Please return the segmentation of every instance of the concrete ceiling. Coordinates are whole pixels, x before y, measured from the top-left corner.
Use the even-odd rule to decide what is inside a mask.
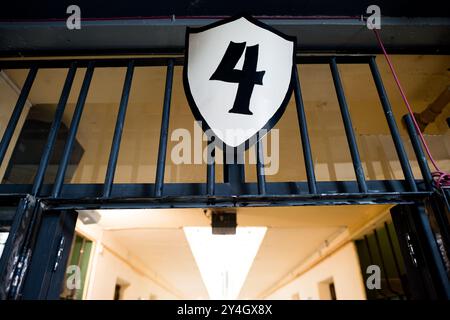
[[[305,228],[326,227],[347,226],[351,231],[358,228],[362,224],[390,207],[386,205],[354,205],[350,206],[278,207],[257,207],[237,208],[238,226],[266,226],[272,228]],[[186,226],[210,226],[209,210],[205,213],[204,209],[130,209],[128,210],[96,210],[102,215],[98,226],[107,231],[112,231],[160,228],[165,229],[179,229]]]
[[[150,269],[155,272],[179,292],[186,298],[195,299],[207,299],[208,295],[205,287],[201,279],[200,273],[182,229],[168,228],[151,228],[147,229],[140,227],[136,229],[108,231],[118,241],[129,250],[130,253],[137,257]]]
[[[360,228],[369,221],[388,210],[388,206],[379,205],[375,206],[299,207],[267,208],[238,208],[238,226],[267,226],[268,230],[241,292],[240,298],[255,298],[273,286],[302,262],[319,249],[323,244],[345,230],[352,232]],[[153,210],[105,210],[99,211],[102,217],[98,225],[123,246],[134,256],[139,258],[147,267],[188,298],[207,298],[207,293],[200,276],[199,271],[186,240],[182,227],[187,226],[210,226],[210,220],[202,209],[171,209]]]
[[[130,0],[126,2],[113,2],[108,7],[88,0],[80,0],[76,2],[82,10],[84,18],[91,20],[98,18],[107,19],[129,17],[144,18],[169,17],[173,15],[177,17],[197,17],[233,15],[246,12],[258,15],[283,17],[302,16],[327,16],[360,15],[372,2],[368,0],[343,0],[338,3],[332,0],[310,1],[300,1],[280,0],[275,3],[270,0],[250,1],[244,2],[237,0],[231,0],[224,2],[217,2],[182,0],[173,1],[173,0],[145,2],[137,0]],[[7,2],[3,7],[0,18],[12,20],[17,19],[39,20],[46,19],[63,19],[67,17],[66,9],[70,1],[48,0],[44,6],[33,2],[25,7],[16,2]],[[388,0],[378,0],[377,4],[382,8],[383,15],[395,17],[437,17],[444,16],[438,0],[430,0],[425,7],[420,3],[410,2],[406,0],[398,0],[395,4]]]
[[[190,17],[176,16],[172,10],[169,16],[157,17],[143,17],[139,12],[139,17],[96,19],[83,19],[79,30],[69,30],[66,26],[66,15],[59,19],[45,20],[38,19],[22,20],[9,19],[0,22],[0,55],[17,56],[48,55],[52,53],[66,54],[131,53],[182,53],[184,49],[186,27],[201,27],[217,21],[219,17]],[[297,51],[302,52],[337,52],[360,53],[376,53],[380,52],[373,33],[361,18],[370,2],[367,6],[361,5],[351,17],[348,13],[343,16],[311,17],[294,16],[293,12],[289,11],[289,17],[272,16],[258,17],[265,23],[290,36],[295,36],[298,40]],[[390,51],[409,53],[446,53],[449,49],[450,19],[445,17],[405,18],[407,9],[412,6],[409,2],[402,7],[401,17],[388,16],[386,5],[381,7],[382,19],[382,36]],[[240,9],[234,13],[249,12],[256,13],[255,8],[247,10]],[[420,9],[423,15],[425,8],[433,8],[432,4]],[[82,19],[87,14],[82,8]],[[60,8],[60,13],[65,13],[65,8]],[[21,6],[20,13],[27,13]],[[277,4],[277,8],[285,7]]]

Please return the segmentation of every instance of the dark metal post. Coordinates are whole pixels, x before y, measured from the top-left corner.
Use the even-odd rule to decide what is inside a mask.
[[[417,191],[417,187],[414,178],[403,143],[402,143],[398,128],[385,90],[380,74],[375,61],[375,57],[371,57],[369,63],[371,71],[385,115],[391,134],[399,159],[405,178],[412,192],[413,191]]]
[[[13,286],[14,275],[16,271],[18,263],[21,257],[21,250],[26,240],[28,229],[30,224],[33,219],[33,215],[36,203],[36,199],[31,196],[27,196],[21,199],[17,207],[13,222],[9,232],[9,235],[0,259],[0,300],[4,300],[8,298],[10,292]]]
[[[116,167],[117,163],[121,140],[125,119],[128,102],[132,81],[134,69],[134,61],[130,60],[128,64],[120,103],[116,123],[111,149],[103,190],[103,197],[106,198],[110,197],[112,189]]]
[[[368,253],[369,259],[370,266],[371,265],[376,265],[376,263],[372,254],[372,251],[370,245],[369,239],[367,235],[364,235],[364,242]],[[376,293],[382,296],[382,297],[386,297],[386,294],[381,290],[377,289]]]
[[[93,74],[94,68],[94,63],[92,60],[88,65],[75,109],[70,126],[68,137],[65,146],[58,170],[52,192],[52,197],[55,198],[59,197],[64,181],[64,179],[67,168],[69,162],[72,149],[76,136],[82,114],[90,85]]]
[[[369,261],[373,266],[374,262],[374,261],[372,253],[370,246],[369,240],[367,236],[368,235],[364,235],[364,240],[368,253],[369,257]]]
[[[405,263],[410,291],[414,299],[450,299],[450,288],[449,279],[440,253],[423,204],[418,203],[413,205],[398,205],[391,209],[391,214],[398,237],[400,246]]]
[[[62,91],[55,113],[54,119],[52,123],[45,147],[44,148],[38,169],[35,178],[32,190],[32,195],[38,195],[44,179],[46,170],[48,166],[53,150],[64,112],[69,95],[76,72],[77,68],[76,62],[71,64]]]
[[[207,164],[207,194],[210,195],[214,195],[215,191],[215,163],[213,162],[209,164]],[[215,153],[215,151],[212,152]]]
[[[375,241],[378,253],[380,257],[381,266],[383,271],[384,271],[385,279],[387,286],[388,290],[392,293],[396,295],[399,295],[399,293],[392,289],[392,287],[390,283],[388,271],[386,267],[386,264],[384,259],[383,254],[381,247],[380,241],[378,235],[378,233],[376,229],[374,229],[374,233]]]
[[[433,190],[433,179],[427,161],[427,159],[423,151],[420,140],[418,138],[416,130],[412,120],[411,115],[406,114],[403,118],[409,136],[420,168],[427,190]]]
[[[438,228],[440,236],[440,244],[441,252],[443,252],[446,257],[447,271],[448,269],[450,273],[450,220],[449,222],[450,214],[450,207],[447,201],[448,192],[449,188],[443,187],[433,194],[426,202],[426,208],[432,220],[434,219]]]
[[[16,127],[21,115],[28,96],[37,73],[38,69],[37,67],[32,67],[29,71],[28,75],[23,86],[17,101],[14,109],[7,126],[0,143],[0,166],[4,159],[7,150]]]
[[[335,58],[332,58],[330,64],[331,71],[338,100],[342,117],[348,143],[351,155],[356,177],[358,183],[359,191],[363,193],[367,193],[368,191],[363,168],[361,162],[356,140],[352,124],[351,119],[346,100],[338,69]]]
[[[393,256],[394,266],[395,266],[396,272],[399,278],[402,282],[402,286],[403,284],[402,275],[399,262],[396,254],[393,242],[389,229],[387,222],[384,222],[384,228],[387,235],[388,243]]]
[[[265,194],[266,192],[266,185],[264,169],[264,160],[263,147],[262,138],[259,138],[256,144],[256,158],[257,162],[256,166],[257,174],[258,194]]]
[[[164,100],[162,118],[160,134],[160,138],[158,154],[154,196],[159,197],[163,195],[164,177],[166,156],[168,136],[170,109],[172,90],[174,67],[174,60],[169,58],[167,69],[166,79]]]
[[[414,206],[414,208],[411,208],[416,219],[415,222],[420,230],[422,240],[424,243],[426,253],[429,257],[428,259],[431,265],[432,274],[435,278],[437,286],[441,290],[442,297],[448,300],[450,299],[450,282],[448,274],[446,272],[442,257],[432,230],[429,219],[425,211],[425,207],[421,205],[422,206]]]
[[[74,210],[66,210],[62,211],[51,211],[44,214],[41,221],[35,242],[28,272],[23,284],[23,288],[20,293],[21,299],[30,300],[36,300],[40,299],[51,300],[55,300],[59,299],[66,270],[67,261],[69,257],[75,229],[78,213]]]
[[[308,183],[309,194],[316,194],[317,190],[316,179],[314,169],[314,163],[313,163],[311,147],[309,137],[306,118],[302,96],[300,83],[296,64],[293,68],[294,86],[294,93],[297,111],[297,114],[301,139],[306,172]]]
[[[215,137],[208,137],[208,142],[207,151],[208,157],[207,161],[206,166],[206,194],[211,196],[215,194],[216,188],[216,149],[214,141],[215,141]],[[205,130],[205,127],[202,129]],[[212,157],[210,159],[209,156],[210,156]]]
[[[236,147],[235,148],[224,145],[223,153],[224,155],[224,182],[231,184],[231,192],[235,195],[241,195],[244,191],[245,178],[244,151],[240,148]],[[228,163],[231,159],[232,163]]]

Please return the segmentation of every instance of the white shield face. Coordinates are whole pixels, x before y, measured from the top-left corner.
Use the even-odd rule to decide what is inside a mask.
[[[224,21],[201,28],[187,30],[187,55],[184,68],[184,86],[190,106],[197,120],[205,122],[207,128],[211,129],[216,137],[230,147],[237,147],[243,144],[248,148],[257,139],[253,139],[259,131],[258,138],[272,128],[282,115],[292,92],[291,82],[294,59],[295,39],[284,35],[251,18],[241,17],[228,22]]]

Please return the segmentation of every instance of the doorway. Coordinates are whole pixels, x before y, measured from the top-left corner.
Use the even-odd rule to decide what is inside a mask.
[[[61,298],[67,298],[67,279],[73,274],[74,266],[81,269],[81,285],[70,299],[290,299],[295,296],[305,300],[328,299],[358,299],[379,298],[383,295],[371,295],[366,287],[365,263],[357,243],[381,224],[391,224],[388,205],[240,208],[235,211],[238,222],[235,233],[213,234],[211,224],[214,210],[194,209],[89,210],[79,211],[79,216],[97,216],[85,224],[86,219],[77,219],[72,250],[61,287]],[[80,257],[79,248],[87,246],[91,248],[87,256]],[[328,293],[327,298],[323,294],[324,282]]]

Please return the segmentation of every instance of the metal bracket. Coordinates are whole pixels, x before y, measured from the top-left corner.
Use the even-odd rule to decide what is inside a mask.
[[[417,267],[418,267],[418,262],[416,256],[416,252],[415,254],[413,242],[409,233],[406,233],[406,240],[408,251],[414,266]]]
[[[63,235],[60,240],[56,256],[55,261],[53,268],[53,272],[55,272],[58,268],[59,267],[63,252],[64,252],[65,238]]]

